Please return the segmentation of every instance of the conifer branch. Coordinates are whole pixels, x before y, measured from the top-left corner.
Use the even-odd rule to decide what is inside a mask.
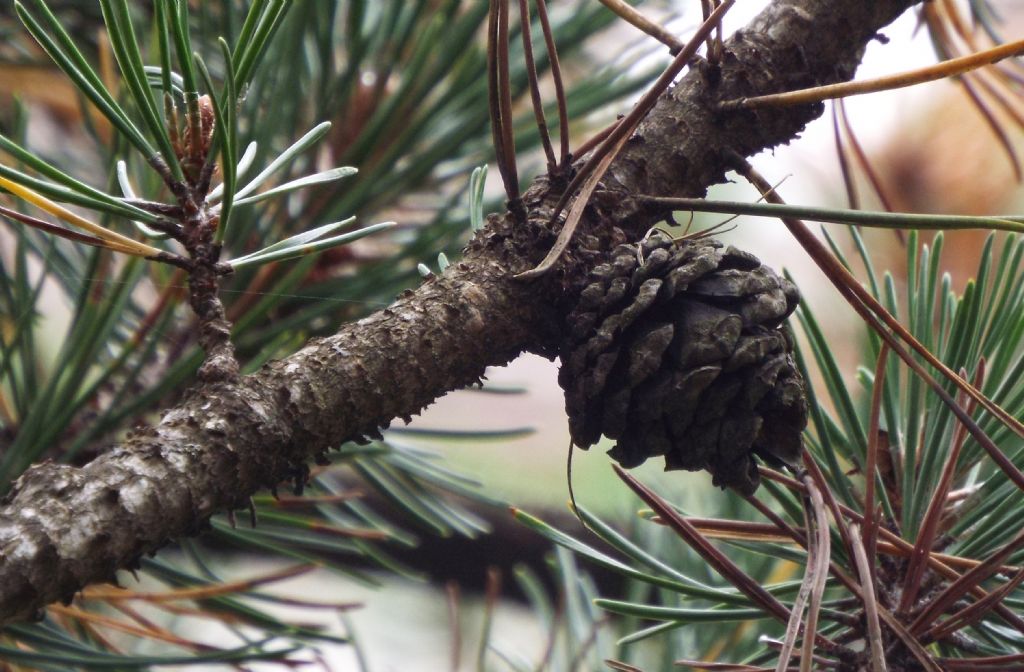
[[[610,168],[603,187],[596,192],[576,244],[566,252],[557,272],[529,285],[511,277],[539,263],[557,235],[547,225],[558,196],[543,177],[522,197],[529,216],[525,226],[508,215],[492,217],[471,243],[463,260],[372,316],[346,326],[330,338],[316,339],[287,359],[269,364],[255,375],[200,382],[152,428],[139,429],[83,468],[44,462],[27,470],[0,504],[0,625],[27,618],[52,601],[69,599],[89,583],[114,579],[116,570],[131,567],[172,539],[199,532],[215,512],[246,507],[251,493],[291,478],[302,485],[306,462],[347,441],[373,435],[395,418],[415,414],[439,395],[477,380],[487,366],[503,364],[525,350],[551,355],[560,327],[560,317],[586,269],[609,247],[624,237],[636,239],[665,213],[634,196],[698,196],[724,176],[732,152],[747,156],[790,140],[823,110],[821,104],[728,113],[717,112],[717,102],[821,85],[851,79],[866,46],[884,26],[913,4],[913,0],[778,0],[725,44],[721,63],[695,68],[661,99]]]

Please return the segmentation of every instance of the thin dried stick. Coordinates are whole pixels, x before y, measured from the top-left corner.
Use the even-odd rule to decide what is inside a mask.
[[[260,577],[238,581],[190,587],[159,592],[143,592],[99,586],[89,587],[83,590],[83,596],[87,599],[100,599],[108,601],[127,600],[143,600],[151,603],[171,601],[207,599],[224,595],[249,591],[258,586],[281,581],[301,575],[316,569],[316,565],[302,564],[269,573]]]
[[[804,543],[804,528],[795,528],[782,520],[761,502],[753,497],[747,500],[773,522],[766,523],[703,518],[688,516],[687,520],[708,538],[738,541],[756,541],[776,543],[789,542]],[[947,577],[953,579],[959,577],[954,568],[967,571],[979,565],[982,561],[934,552],[928,555],[930,566],[937,571],[941,571],[936,563],[942,563],[945,567]],[[881,540],[876,543],[878,551],[898,558],[909,558],[913,551],[913,545],[897,537],[883,528],[879,528]],[[840,506],[844,517],[851,520],[851,524],[866,520],[865,516],[852,512],[844,506]],[[999,569],[1000,573],[1011,574],[1021,570],[1020,566],[1003,564]],[[656,524],[668,525],[661,517],[655,516],[649,519]],[[903,543],[890,541],[887,533]],[[767,473],[761,473],[767,478],[772,478]]]
[[[1024,546],[1024,532],[1020,532],[1010,541],[975,568],[964,574],[928,603],[911,624],[910,631],[916,635],[922,634],[931,623],[958,600],[999,570],[999,566],[1014,552]]]
[[[863,604],[868,628],[868,640],[870,648],[872,668],[873,672],[887,672],[887,665],[878,614],[878,607],[876,602],[873,575],[873,563],[869,560],[869,556],[859,534],[858,526],[854,523],[850,525],[853,543],[854,557],[858,574],[861,580]]]
[[[500,569],[491,565],[487,570],[486,577],[483,621],[479,648],[477,654],[477,670],[485,670],[485,664],[486,654],[490,645],[491,631],[494,617],[501,591],[502,575]]]
[[[119,632],[141,638],[165,642],[192,649],[217,650],[213,647],[194,642],[177,636],[168,629],[158,629],[154,630],[133,625],[109,616],[82,610],[77,608],[55,604],[47,606],[47,611],[53,614],[59,614],[82,622],[91,623]]]
[[[559,130],[560,148],[559,165],[567,169],[571,160],[571,154],[569,148],[569,122],[566,97],[560,69],[559,59],[557,49],[546,8],[546,0],[536,0],[538,15],[541,25],[549,60],[559,116]]]
[[[840,506],[833,496],[819,467],[810,454],[805,451],[802,457],[809,474],[833,513],[838,530],[850,557],[853,556],[853,544],[850,533],[844,522]],[[940,672],[940,668],[934,659],[897,617],[889,610],[879,606],[878,611],[880,617],[889,627],[926,670],[933,672]],[[859,599],[864,600],[862,587],[834,563],[830,562],[831,572]],[[803,489],[810,494],[810,482],[806,482]]]
[[[711,0],[701,0],[702,20],[706,21],[714,9],[714,6]],[[710,57],[713,50],[713,39],[711,35],[709,35],[706,41],[706,49]]]
[[[708,59],[710,63],[715,64],[720,63],[724,49],[724,29],[720,21],[715,32],[715,36],[713,42],[709,44],[708,51]],[[721,0],[713,0],[716,7]]]
[[[1019,40],[983,51],[948,60],[920,69],[874,79],[834,84],[788,92],[724,101],[719,106],[722,111],[768,107],[778,107],[821,102],[827,100],[900,88],[951,77],[1012,57],[1024,54],[1024,40]]]
[[[815,566],[813,573],[814,577],[808,609],[800,663],[800,672],[810,672],[814,657],[814,644],[817,633],[817,628],[830,562],[830,536],[827,513],[821,493],[811,478],[805,475],[803,479],[807,488],[813,517],[808,518],[814,521],[816,544],[816,551],[813,561]],[[837,523],[841,524],[841,518],[837,518]],[[813,562],[808,555],[808,563]]]
[[[771,526],[783,531],[787,536],[800,545],[806,546],[807,538],[804,531],[794,528],[773,511],[764,503],[754,496],[751,495],[744,498],[767,518],[771,521]],[[695,525],[701,526],[695,522]],[[753,526],[757,523],[751,523]]]
[[[644,501],[650,506],[707,562],[720,574],[728,580],[756,604],[783,623],[788,622],[791,611],[707,541],[697,529],[656,494],[617,464],[611,465],[618,476]]]
[[[892,199],[886,191],[884,183],[875,170],[854,131],[845,110],[845,106],[842,100],[837,100],[835,104],[839,112],[839,118],[858,164],[864,172],[884,210],[894,212],[895,208]]]
[[[771,672],[771,668],[760,666],[741,664],[717,663],[711,663],[704,661],[683,659],[674,661],[675,666],[689,667],[694,670],[713,672]],[[612,669],[621,670],[625,672],[643,672],[638,668],[629,666],[620,668],[618,667]]]
[[[497,30],[497,52],[498,80],[501,110],[502,129],[502,141],[504,145],[512,189],[508,199],[514,203],[518,201],[520,192],[517,173],[512,113],[512,109],[509,46],[509,0],[500,0]]]
[[[948,494],[951,488],[958,460],[967,435],[963,424],[955,427],[951,448],[945,462],[939,481],[932,494],[918,533],[913,553],[908,563],[897,613],[905,614],[910,611],[917,596],[927,563],[927,557],[938,533]],[[974,385],[980,389],[984,378],[984,359],[979,364],[974,380]],[[961,396],[959,403],[966,406],[967,413],[973,413],[977,406]],[[961,374],[965,379],[968,373],[962,369]]]
[[[498,15],[498,3],[502,0],[490,0],[488,19],[486,50],[488,85],[488,104],[491,127],[492,142],[494,146],[497,164],[504,180],[505,176],[503,171],[504,159],[504,148],[502,142],[500,96],[498,90],[498,69],[497,62],[498,56],[497,37]]]
[[[895,212],[892,199],[887,192],[884,183],[880,178],[859,141],[846,114],[844,102],[840,99],[834,102],[833,111],[836,112],[858,165],[864,173],[884,210],[891,212]],[[894,228],[894,232],[902,247],[906,247],[906,237],[902,230]],[[841,167],[844,175],[844,182],[849,179],[846,174],[845,159],[844,153],[840,152]],[[851,207],[856,209],[859,207],[851,201]],[[840,142],[837,128],[837,143]],[[851,181],[847,188],[854,186]]]
[[[716,538],[747,541],[766,541],[770,542],[791,541],[790,528],[795,534],[803,534],[787,525],[789,529],[783,528],[773,522],[769,523],[760,523],[747,521],[727,519],[713,519],[688,516],[687,520],[697,528],[701,533],[710,538]],[[751,495],[746,500],[754,505],[762,503]],[[659,524],[666,524],[664,520],[657,517],[650,519]]]
[[[11,219],[53,235],[96,247],[104,248],[127,254],[137,255],[137,251],[114,242],[65,228],[5,207],[0,205],[0,214]]]
[[[833,137],[845,190],[847,195],[849,209],[860,210],[860,202],[855,181],[840,127],[840,116],[842,109],[842,101],[835,101],[831,108],[831,112],[833,132]]]
[[[802,454],[802,462],[806,469],[807,473],[813,481],[832,514],[843,545],[846,549],[848,556],[852,556],[852,544],[849,531],[838,502],[833,496],[824,475],[820,467],[809,452],[805,450]],[[810,491],[805,487],[805,491],[810,495]]]
[[[1012,663],[1024,662],[1024,653],[1006,655],[970,658],[965,659],[957,658],[940,660],[949,670],[964,670],[968,672],[977,672],[982,669],[992,667],[992,672],[1008,672],[1012,670],[1019,670],[1020,666],[1011,666]]]
[[[857,543],[862,543],[867,558],[874,558],[877,539],[878,524],[875,513],[875,482],[878,460],[880,431],[879,422],[889,349],[883,342],[876,365],[872,393],[866,461],[864,472],[865,483],[864,502],[864,521],[863,536],[860,542],[854,541],[854,552],[857,548]],[[871,575],[865,576],[859,571],[862,585],[866,586],[874,582],[875,566],[873,561],[866,564]]]
[[[618,16],[637,28],[669,47],[671,55],[676,55],[684,46],[683,42],[662,26],[650,20],[634,8],[622,0],[600,0],[606,7]]]
[[[1015,574],[1008,582],[979,601],[964,608],[954,614],[945,621],[926,632],[922,638],[927,641],[935,641],[951,635],[956,631],[974,624],[983,617],[985,613],[1001,602],[1024,581],[1024,568]]]
[[[0,176],[0,186],[21,199],[30,203],[69,224],[85,231],[105,241],[111,249],[138,256],[151,257],[161,255],[161,250],[118,233],[107,229],[80,216],[76,213],[29,188]],[[10,214],[9,210],[6,214],[27,224],[37,226],[29,220],[39,222],[34,218],[20,219]],[[87,242],[84,238],[81,242]]]
[[[557,166],[556,160],[548,132],[538,81],[538,76],[534,58],[530,26],[531,22],[528,0],[519,0],[521,33],[528,82],[532,105],[540,139],[547,161],[549,174],[554,172]]]
[[[517,203],[519,198],[518,177],[515,164],[514,142],[510,148],[510,140],[512,135],[511,120],[507,118],[511,108],[511,94],[509,90],[508,49],[507,0],[491,0],[488,25],[487,56],[489,110],[491,122],[492,138],[495,149],[496,161],[510,207]],[[501,20],[504,8],[504,27]]]
[[[118,602],[112,602],[107,605],[119,612],[130,618],[141,626],[142,628],[150,630],[160,630],[160,626],[150,619],[146,617],[133,608],[129,604]]]
[[[795,649],[796,641],[801,629],[803,613],[815,582],[819,549],[816,543],[810,541],[805,545],[807,553],[803,580],[793,604],[782,642],[776,667],[774,672],[786,672]],[[813,513],[809,511],[808,498],[803,497],[805,524],[806,529],[811,529]]]

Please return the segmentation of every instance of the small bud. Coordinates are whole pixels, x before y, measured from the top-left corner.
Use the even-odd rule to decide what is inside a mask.
[[[201,138],[198,149],[201,156],[205,159],[209,152],[215,125],[215,114],[211,99],[209,95],[204,95],[198,99],[200,116]]]
[[[178,157],[182,164],[186,174],[191,181],[195,180],[207,160],[215,127],[215,115],[212,101],[209,95],[203,95],[197,101],[198,115],[188,114],[186,126],[180,147],[178,151]]]

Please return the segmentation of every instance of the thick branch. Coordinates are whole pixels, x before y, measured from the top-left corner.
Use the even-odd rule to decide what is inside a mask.
[[[525,350],[551,354],[558,337],[562,294],[593,253],[579,247],[568,254],[562,274],[535,284],[517,283],[511,276],[536,264],[554,239],[544,225],[556,194],[541,178],[524,197],[531,222],[514,228],[509,217],[495,217],[469,246],[464,261],[397,300],[393,305],[243,379],[205,382],[186,394],[184,403],[166,412],[157,426],[133,432],[120,444],[82,468],[46,463],[27,470],[0,506],[0,624],[26,618],[53,600],[68,599],[87,583],[112,579],[117,569],[132,566],[142,554],[154,552],[170,539],[196,533],[215,512],[246,506],[251,493],[302,472],[304,463],[344,441],[371,435],[395,418],[415,414],[439,395],[477,380],[487,366],[504,364]],[[727,44],[721,72],[698,68],[663,98],[612,168],[607,191],[596,194],[589,230],[606,236],[614,224],[635,236],[656,219],[630,196],[637,194],[695,195],[723,177],[728,149],[747,156],[793,138],[821,107],[716,113],[716,101],[849,79],[871,36],[914,2],[910,0],[784,0],[775,3]]]
[[[342,442],[376,434],[394,418],[413,415],[443,392],[477,382],[488,365],[506,363],[526,348],[544,352],[555,329],[549,303],[535,301],[534,288],[507,281],[508,273],[524,270],[518,253],[504,260],[503,248],[516,245],[503,233],[505,222],[496,218],[460,263],[397,300],[391,307],[345,327],[334,336],[314,340],[285,360],[272,362],[255,375],[201,384],[187,393],[182,404],[166,412],[156,426],[133,431],[123,443],[81,468],[49,463],[31,468],[19,479],[0,513],[0,613],[4,622],[30,616],[34,610],[56,599],[68,599],[86,583],[112,578],[117,569],[136,564],[139,557],[178,537],[196,533],[215,512],[246,507],[253,491],[278,485],[286,477],[304,478],[304,464]]]
[[[719,101],[810,87],[847,80],[853,76],[868,43],[878,35],[878,31],[919,0],[874,0],[867,2],[832,0],[779,0],[728,40],[720,68],[704,63],[690,71],[676,87],[663,96],[613,165],[606,183],[617,192],[618,207],[610,214],[620,221],[645,221],[645,209],[628,196],[636,194],[704,196],[708,186],[722,182],[726,171],[731,168],[725,149],[747,157],[796,138],[807,123],[823,113],[822,103],[784,108],[716,112]]]

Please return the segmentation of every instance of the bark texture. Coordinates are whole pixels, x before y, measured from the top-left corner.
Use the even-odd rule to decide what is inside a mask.
[[[876,32],[915,2],[911,0],[779,0],[727,43],[721,67],[697,67],[660,101],[612,167],[603,189],[596,193],[577,242],[553,274],[529,285],[511,277],[534,266],[552,244],[554,233],[546,225],[556,194],[541,177],[524,197],[530,221],[516,225],[509,216],[491,216],[488,226],[471,242],[464,259],[383,310],[266,367],[250,377],[199,383],[152,428],[141,428],[81,469],[47,462],[28,469],[0,504],[0,625],[27,618],[52,601],[67,600],[88,583],[107,580],[172,539],[200,531],[213,513],[246,506],[251,493],[292,477],[303,478],[305,463],[344,441],[372,435],[395,418],[413,415],[441,394],[476,381],[487,366],[504,364],[525,350],[554,355],[565,315],[593,263],[616,244],[636,238],[662,214],[640,206],[634,195],[703,195],[706,187],[722,179],[732,151],[747,156],[792,139],[822,106],[717,113],[718,101],[850,79],[866,45]]]

